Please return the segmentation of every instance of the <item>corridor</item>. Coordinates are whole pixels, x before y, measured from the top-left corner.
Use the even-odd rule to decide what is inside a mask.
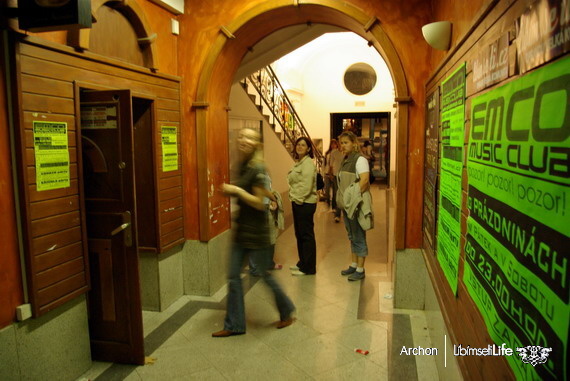
[[[399,356],[402,346],[431,347],[424,314],[420,311],[394,310],[392,306],[392,292],[391,273],[387,264],[387,212],[391,212],[388,190],[382,185],[375,184],[372,189],[377,226],[368,234],[369,255],[366,265],[366,279],[361,282],[349,282],[339,272],[347,266],[349,245],[343,223],[335,223],[326,203],[320,201],[315,217],[315,229],[318,249],[317,272],[315,276],[294,277],[290,275],[289,266],[295,263],[296,249],[293,227],[286,229],[278,239],[275,259],[284,269],[272,271],[297,306],[297,320],[292,326],[279,330],[275,328],[278,316],[271,294],[262,282],[244,272],[243,282],[246,295],[247,334],[225,338],[212,338],[211,333],[222,328],[225,311],[225,286],[213,297],[184,296],[164,312],[144,312],[145,350],[148,365],[134,366],[95,362],[92,368],[77,380],[324,380],[346,380],[350,379],[371,380],[438,380],[435,362],[431,356]],[[355,352],[355,348],[369,351],[367,355]]]

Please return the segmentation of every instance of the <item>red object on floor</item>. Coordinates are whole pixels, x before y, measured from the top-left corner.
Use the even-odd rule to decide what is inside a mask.
[[[363,355],[365,355],[369,354],[369,351],[360,349],[355,349],[354,351]]]

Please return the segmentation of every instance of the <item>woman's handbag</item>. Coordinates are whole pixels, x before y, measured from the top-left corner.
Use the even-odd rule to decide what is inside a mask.
[[[321,174],[319,173],[317,173],[316,182],[316,189],[319,190],[323,189],[325,184],[324,185],[324,180]]]

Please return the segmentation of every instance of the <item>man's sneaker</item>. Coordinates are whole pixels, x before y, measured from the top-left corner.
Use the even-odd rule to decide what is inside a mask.
[[[341,271],[341,275],[344,275],[342,276],[353,274],[355,271],[356,273],[356,268],[351,266],[350,266],[346,269]]]
[[[364,271],[362,272],[358,272],[356,271],[348,277],[348,280],[351,281],[355,281],[364,279],[365,277]]]
[[[295,270],[299,270],[299,267],[295,265],[293,265],[289,267],[289,269],[295,271]]]

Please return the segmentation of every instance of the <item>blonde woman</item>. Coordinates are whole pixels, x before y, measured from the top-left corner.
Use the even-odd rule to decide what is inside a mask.
[[[237,140],[240,157],[239,177],[235,184],[223,184],[221,189],[224,194],[238,199],[239,213],[236,219],[237,225],[232,244],[228,280],[227,311],[222,330],[212,333],[212,337],[225,337],[244,334],[246,330],[244,299],[241,276],[241,272],[246,256],[250,257],[259,275],[271,289],[280,315],[280,320],[277,324],[277,328],[285,328],[294,322],[293,314],[295,307],[268,270],[272,258],[270,230],[268,223],[268,209],[264,199],[268,192],[267,187],[267,175],[260,151],[261,142],[259,132],[249,129],[245,129],[240,132]]]
[[[302,276],[316,273],[316,246],[314,230],[314,222],[313,218],[316,210],[317,197],[316,184],[316,167],[313,161],[313,148],[310,140],[305,137],[301,137],[295,142],[294,151],[295,164],[288,174],[287,180],[289,185],[289,198],[292,203],[295,236],[296,236],[299,260],[296,265],[289,267],[292,271],[292,275]]]
[[[347,269],[341,271],[341,275],[348,276],[349,281],[363,280],[365,276],[364,267],[365,259],[368,254],[368,249],[366,239],[366,230],[371,228],[371,220],[368,226],[362,226],[366,221],[360,221],[360,211],[366,208],[370,213],[367,218],[371,219],[371,203],[369,177],[370,172],[368,160],[360,154],[360,147],[356,136],[351,132],[343,132],[339,137],[340,147],[345,156],[337,175],[338,186],[337,203],[342,210],[344,223],[351,245],[351,263]]]

